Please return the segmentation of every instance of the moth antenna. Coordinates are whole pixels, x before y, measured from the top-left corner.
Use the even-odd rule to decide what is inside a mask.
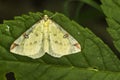
[[[56,12],[55,14],[49,17],[50,19],[57,15],[59,13]]]

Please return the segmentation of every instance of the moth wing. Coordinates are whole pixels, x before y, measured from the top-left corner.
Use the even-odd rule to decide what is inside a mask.
[[[50,50],[48,54],[49,54],[55,57],[61,57],[65,55],[73,54],[81,51],[81,47],[77,40],[76,40],[66,31],[59,25],[51,20],[51,22],[49,26],[50,35],[49,33],[50,37]]]
[[[10,52],[21,55],[26,56],[33,58],[38,58],[44,55],[45,53],[43,47],[43,20],[39,21],[39,22],[35,24],[29,29],[24,33],[16,40],[14,41],[10,48]]]

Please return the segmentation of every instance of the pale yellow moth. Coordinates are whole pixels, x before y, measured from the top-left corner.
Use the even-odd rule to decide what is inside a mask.
[[[77,53],[81,51],[81,47],[77,40],[76,40],[66,31],[59,25],[48,17],[47,15],[44,15],[43,19],[40,20],[36,23],[29,29],[21,35],[18,39],[14,41],[10,48],[10,52],[14,53],[19,55],[26,56],[30,57],[34,59],[42,57],[45,53],[47,53],[52,56],[54,57],[58,57],[59,58],[65,55],[67,55]]]

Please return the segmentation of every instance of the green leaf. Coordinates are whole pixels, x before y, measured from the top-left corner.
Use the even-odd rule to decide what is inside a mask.
[[[118,51],[120,52],[120,35],[119,37],[120,31],[120,15],[119,17],[120,13],[120,6],[119,8],[120,1],[118,0],[108,0],[110,1],[106,0],[102,0],[102,8],[104,12],[104,14],[108,17],[106,19],[109,26],[107,29],[109,33],[112,37],[113,38],[113,42]]]
[[[73,4],[75,1],[79,4],[78,5],[75,10],[74,15],[75,13],[75,17],[76,21],[79,15],[79,13],[84,4],[85,3],[80,3],[80,1],[78,0],[73,1],[75,0],[66,0],[64,3],[64,7],[63,5],[64,9],[63,7],[64,14],[65,14],[70,17],[71,9],[70,11],[71,6],[70,8],[72,2]],[[73,6],[72,5],[72,7],[73,7]]]
[[[78,3],[78,6],[76,8],[74,14],[75,12],[75,16],[78,16],[74,18],[77,20],[77,18],[79,15],[80,9],[83,7],[84,3],[85,3],[93,7],[101,12],[102,12],[100,5],[93,0],[65,0],[64,5],[64,13],[68,16],[70,17],[70,13],[69,15],[70,9],[70,4],[76,2]],[[71,9],[73,9],[72,7]]]
[[[95,8],[101,12],[102,11],[100,5],[96,2],[94,1],[96,0],[78,0],[85,3]]]
[[[10,20],[4,21],[4,23],[0,25],[0,79],[2,80],[6,80],[6,79],[5,75],[10,72],[13,72],[16,79],[17,80],[100,80],[104,79],[108,80],[112,79],[117,80],[120,78],[120,62],[118,59],[106,44],[105,44],[88,29],[86,28],[84,28],[75,22],[70,20],[62,14],[58,13],[57,12],[54,16],[54,13],[47,11],[42,12],[44,13],[29,13],[28,15],[16,16],[14,20]],[[82,50],[80,53],[69,55],[65,56],[61,58],[56,58],[49,56],[51,55],[46,54],[42,57],[38,59],[33,60],[33,59],[23,56],[16,55],[9,52],[9,48],[13,41],[18,38],[21,34],[29,28],[39,20],[41,19],[44,14],[47,14],[48,16],[52,16],[54,17],[50,18],[60,25],[73,36],[81,44]],[[8,25],[10,28],[11,29],[7,30],[6,29]]]

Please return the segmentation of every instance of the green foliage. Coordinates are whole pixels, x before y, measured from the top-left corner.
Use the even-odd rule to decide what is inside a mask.
[[[101,11],[101,8],[98,3],[95,2],[95,0],[78,0],[85,3],[95,8],[100,11]]]
[[[95,0],[64,0],[63,3],[62,13],[63,13],[68,17],[71,19],[72,19],[78,22],[80,24],[88,27],[92,26],[93,27],[95,26],[89,25],[91,24],[96,25],[98,20],[100,19],[100,17],[104,16],[102,10],[100,6],[100,3]],[[93,23],[90,22],[94,21],[93,22]],[[96,27],[98,27],[97,25]]]
[[[53,13],[46,11],[42,12],[44,13],[29,13],[28,15],[16,16],[14,20],[10,20],[4,21],[4,23],[0,25],[0,56],[0,79],[2,80],[6,80],[5,74],[9,72],[13,72],[17,80],[84,80],[88,79],[99,80],[104,79],[106,76],[106,79],[112,78],[115,79],[116,75],[119,79],[120,78],[119,74],[120,68],[120,62],[118,59],[106,44],[105,44],[88,29],[82,27],[75,22],[70,20],[62,14],[58,13],[56,13],[56,15],[51,19],[53,20],[59,24],[67,31],[77,39],[80,43],[82,47],[82,52],[76,54],[65,56],[61,58],[57,58],[51,57],[52,56],[46,54],[41,58],[34,60],[30,58],[23,56],[16,55],[9,52],[9,48],[12,42],[17,38],[25,31],[41,18],[44,14],[46,14],[50,16],[54,15]],[[8,25],[11,28],[8,30],[6,30],[7,28]]]
[[[119,17],[120,13],[120,6],[119,8],[120,1],[118,0],[108,0],[110,1],[106,0],[102,0],[103,6],[102,4],[102,8],[104,12],[107,17],[106,19],[109,26],[107,29],[111,36],[112,36],[113,40],[113,42],[118,51],[120,52],[120,35],[119,37],[120,29],[120,15]]]
[[[38,12],[36,13],[32,13],[32,12],[27,15],[17,16],[12,20],[5,20],[3,24],[0,24],[0,80],[6,80],[6,79],[5,75],[10,72],[13,72],[16,79],[17,80],[103,80],[101,79],[110,80],[119,80],[120,78],[120,61],[116,56],[112,50],[99,38],[94,34],[87,28],[84,28],[78,24],[74,21],[72,21],[61,13],[56,13],[54,16],[54,13],[48,11],[44,11],[43,13]],[[61,58],[55,58],[47,54],[46,53],[43,57],[34,60],[30,58],[24,56],[20,56],[15,54],[10,53],[9,49],[14,40],[16,39],[24,32],[39,20],[41,19],[44,14],[46,14],[49,16],[53,16],[52,19],[53,20],[60,25],[68,32],[81,44],[82,50],[80,53],[64,56]],[[102,0],[102,9],[104,13],[107,17],[106,19],[108,23],[109,27],[107,29],[111,36],[112,36],[115,47],[120,51],[120,36],[119,38],[120,29],[119,31],[120,25],[120,21],[119,12],[120,14],[119,8],[120,2],[116,0]],[[81,0],[81,1],[91,5],[101,10],[99,5],[98,5],[93,1],[95,0]],[[84,4],[80,4],[79,8],[83,5]],[[79,9],[78,10],[77,12],[79,12]],[[66,4],[68,4],[67,1]]]
[[[70,13],[69,15],[70,11],[70,8],[72,9],[74,9],[70,7],[74,7],[70,5],[73,3],[76,2],[78,3],[78,7],[77,5],[76,9],[74,13],[76,14],[74,15],[77,16],[76,19],[78,17],[81,9],[84,5],[85,3],[95,8],[101,12],[102,11],[101,8],[98,3],[97,3],[93,0],[65,0],[64,5],[64,9],[63,9],[65,14],[70,17]]]

